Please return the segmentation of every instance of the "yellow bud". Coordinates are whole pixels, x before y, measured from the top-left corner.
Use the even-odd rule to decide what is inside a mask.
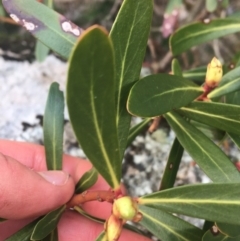
[[[119,198],[118,199],[114,201],[113,206],[113,215],[124,220],[133,220],[134,218],[138,213],[138,206],[136,202],[131,198],[127,196]]]
[[[122,229],[123,225],[123,221],[122,220],[118,218],[113,215],[112,214],[106,222],[104,226],[105,226],[105,229],[107,241],[117,241],[119,239]]]
[[[208,63],[206,77],[205,82],[207,85],[208,86],[212,88],[217,86],[220,81],[222,77],[223,72],[222,71],[222,66],[220,61],[219,61],[215,56],[209,64]]]

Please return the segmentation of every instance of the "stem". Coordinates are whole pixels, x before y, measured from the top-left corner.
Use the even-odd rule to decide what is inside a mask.
[[[77,206],[86,202],[93,201],[97,201],[102,202],[106,201],[112,203],[113,203],[114,199],[116,199],[118,196],[116,192],[111,190],[107,191],[86,191],[80,194],[74,195],[71,200],[67,203],[67,207],[70,208]]]
[[[204,91],[205,92],[196,99],[198,101],[204,101],[208,100],[207,95],[217,87],[217,86],[212,87],[208,86],[205,82],[203,86]]]
[[[12,19],[8,17],[4,17],[0,16],[0,22],[7,23],[15,25],[20,25],[17,23]]]

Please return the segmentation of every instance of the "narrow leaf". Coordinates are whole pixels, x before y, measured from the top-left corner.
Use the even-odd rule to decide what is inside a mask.
[[[104,224],[104,223],[106,220],[98,218],[98,217],[93,216],[86,212],[79,206],[74,206],[74,210],[85,217],[95,222],[99,223]]]
[[[1,2],[0,4],[0,14],[1,18],[3,16],[5,16],[4,10]]]
[[[169,0],[165,11],[166,14],[171,14],[173,10],[174,11],[176,9],[178,9],[183,3],[183,1],[181,0]]]
[[[239,135],[232,133],[228,133],[228,134],[232,140],[236,145],[239,149],[240,147],[240,135]]]
[[[104,231],[102,232],[101,232],[95,241],[107,241],[107,239]]]
[[[134,139],[138,136],[140,132],[147,128],[147,127],[151,120],[151,118],[147,118],[145,119],[141,122],[130,129],[127,142],[127,147],[131,144]]]
[[[203,91],[201,87],[199,87],[190,81],[178,76],[176,76],[165,74],[159,74],[148,76],[138,81],[133,87],[130,92],[127,105],[128,110],[131,114],[143,117],[153,117],[161,115],[174,109],[179,108],[188,104],[199,96]]]
[[[158,210],[144,206],[140,206],[140,211],[143,215],[143,218],[140,223],[158,238],[161,240],[168,241],[201,241],[201,238],[203,234],[202,230],[181,219],[166,212],[159,210]]]
[[[205,0],[206,6],[206,8],[208,12],[212,12],[216,10],[218,5],[218,0]]]
[[[48,170],[62,170],[62,164],[63,142],[63,136],[64,114],[64,101],[63,92],[59,90],[59,84],[55,82],[51,86],[49,92],[47,101],[45,109],[43,124],[44,134],[44,143]]]
[[[224,138],[226,136],[226,132],[210,126],[204,124],[197,121],[191,120],[190,119],[190,123],[198,129],[205,135],[210,139],[216,141],[221,142]]]
[[[218,87],[215,89],[209,94],[208,93],[208,98],[212,99],[213,98],[219,97],[233,92],[236,91],[240,90],[240,67],[238,67],[234,69],[225,74],[220,82]]]
[[[37,41],[35,47],[35,56],[37,60],[37,61],[42,62],[45,60],[48,55],[48,54],[50,50],[48,47],[38,40]],[[53,4],[52,0],[43,0],[43,2],[41,3],[43,3],[50,8],[54,7],[53,6]]]
[[[37,220],[35,220],[27,225],[17,232],[10,237],[5,240],[6,241],[29,241],[35,225],[36,225],[39,219]]]
[[[38,39],[44,44],[57,53],[68,60],[71,51],[77,39],[81,34],[83,30],[68,20],[63,16],[59,14],[50,8],[41,3],[37,1],[27,0],[2,0],[3,4],[5,8],[12,18],[18,23],[25,27],[29,31]]]
[[[85,172],[78,182],[75,187],[75,193],[77,194],[81,193],[85,191],[91,187],[95,184],[98,178],[98,173],[97,171],[93,166],[89,171]]]
[[[54,231],[51,232],[48,236],[41,240],[42,241],[58,241],[58,231],[56,227],[54,230]]]
[[[43,3],[50,8],[53,8],[53,0],[43,0]]]
[[[31,240],[41,240],[45,238],[49,235],[55,230],[60,219],[62,215],[66,208],[66,206],[65,205],[55,210],[50,212],[46,215],[40,220],[39,221],[34,228],[34,229],[31,236]],[[53,236],[54,238],[54,235]]]
[[[194,46],[198,45],[217,38],[233,33],[238,32],[240,28],[240,20],[236,18],[237,19],[231,18],[226,18],[224,19],[207,20],[204,22],[198,22],[191,24],[185,26],[179,29],[171,36],[170,41],[170,47],[172,51],[173,55],[178,55]]]
[[[183,77],[187,79],[189,79],[195,82],[199,83],[203,83],[204,81],[207,69],[206,66],[203,66],[193,69],[183,72]]]
[[[204,233],[208,231],[208,230],[212,228],[212,225],[213,227],[215,223],[214,222],[205,220],[202,230],[204,231]]]
[[[38,40],[36,43],[35,50],[35,56],[37,60],[37,61],[42,62],[45,60],[48,55],[49,51],[49,48]]]
[[[179,167],[182,157],[184,149],[176,137],[171,148],[167,163],[165,168],[164,173],[162,177],[160,188],[159,190],[163,190],[165,189],[172,188],[174,185]],[[178,59],[173,59],[172,64],[172,70],[173,74],[178,76],[182,76],[182,70],[178,61],[176,60]]]
[[[169,189],[167,188],[172,188],[175,182],[177,174],[182,157],[184,149],[176,137],[172,146],[164,172],[163,176],[161,181],[160,190]]]
[[[115,90],[115,82],[113,48],[105,30],[94,25],[92,28],[88,29],[80,39],[72,54],[69,65],[67,89],[67,101],[70,119],[76,136],[84,151],[99,173],[104,177],[111,187],[118,188],[120,183],[121,171],[121,161],[119,153],[119,148],[116,121]]]
[[[181,144],[193,158],[210,179],[215,182],[225,182],[240,181],[240,175],[239,173],[233,164],[228,158],[224,152],[209,139],[200,131],[176,113],[167,113],[166,118],[168,122],[173,129],[176,134],[178,139]]]
[[[240,240],[240,236],[238,237],[234,237],[236,238],[229,237],[223,234],[218,230],[216,231],[212,229],[211,229],[207,231],[204,235],[202,239],[202,241],[238,241]]]
[[[213,102],[202,102],[195,101],[190,104],[186,107],[182,107],[181,109],[177,110],[177,112],[189,118],[213,127],[240,135],[240,106],[226,104]]]
[[[171,70],[172,68],[172,73],[175,75],[183,77],[182,76],[182,70],[180,65],[177,59],[173,59],[172,61],[172,65]]]
[[[223,223],[217,222],[216,225],[221,232],[222,233],[230,237],[235,237],[239,236],[240,239],[240,225],[236,225],[225,223]]]
[[[240,212],[240,182],[236,183],[230,183],[204,184],[188,185],[169,189],[144,196],[139,199],[139,204],[149,206],[170,212],[172,212],[194,217],[211,220],[209,221],[223,222],[235,224],[240,224],[239,214]]]
[[[236,92],[228,94],[225,96],[226,103],[231,104],[237,105],[240,106],[240,91],[236,91]]]
[[[113,44],[115,52],[116,74],[116,97],[117,119],[117,123],[119,139],[120,155],[122,156],[126,147],[131,118],[126,109],[126,104],[129,92],[132,86],[139,78],[143,60],[145,55],[146,47],[150,30],[153,8],[153,0],[139,0],[135,1],[131,0],[124,0],[120,10],[114,23],[110,34]]]

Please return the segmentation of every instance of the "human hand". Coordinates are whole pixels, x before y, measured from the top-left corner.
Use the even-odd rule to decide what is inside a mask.
[[[0,223],[0,241],[4,240],[31,221],[34,217],[42,215],[51,210],[55,209],[64,204],[72,197],[75,184],[84,173],[91,168],[90,162],[81,160],[64,154],[63,163],[63,171],[53,172],[47,172],[44,149],[40,146],[32,144],[0,140],[0,166],[0,217],[5,218],[10,220]],[[58,225],[59,241],[75,241],[79,240],[94,241],[99,234],[103,229],[103,225],[94,222],[70,210],[64,213]],[[103,203],[95,201],[83,204],[83,208],[89,213],[100,218],[106,219],[110,216],[111,210],[111,204],[105,202]],[[120,241],[128,240],[135,241],[150,241],[150,239],[124,229],[119,240]],[[90,190],[108,190],[109,186],[100,175],[96,184]],[[51,173],[51,175],[46,174]]]

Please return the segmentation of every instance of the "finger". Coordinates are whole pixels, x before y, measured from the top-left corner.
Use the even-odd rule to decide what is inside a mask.
[[[0,163],[1,167],[0,172],[0,213],[2,218],[11,219],[20,219],[42,215],[66,203],[71,197],[74,191],[74,180],[65,172],[60,171],[44,172],[38,173],[32,170],[11,158],[0,154]]]
[[[7,140],[0,140],[0,152],[15,159],[30,168],[36,171],[43,171],[47,170],[45,155],[44,147],[39,145],[28,143],[11,141]],[[73,157],[68,155],[63,155],[63,170],[70,174],[76,183],[82,175],[92,167],[92,164],[88,161],[78,158]],[[102,177],[97,182],[96,188],[107,188],[109,187]]]
[[[60,228],[58,229],[59,235],[59,241],[63,241],[90,240],[95,240],[99,234],[104,230],[103,224],[101,224],[97,223],[85,218],[82,216],[76,213],[68,211],[63,216],[58,226]],[[151,240],[143,236],[132,232],[128,230],[124,229],[121,234],[119,241],[124,241],[128,240],[135,241],[149,241]]]
[[[25,226],[33,220],[31,219],[23,219],[25,220],[21,220],[21,222],[18,220],[14,220],[2,222],[0,224],[0,241],[4,241],[13,234]]]
[[[39,145],[29,143],[19,142],[4,140],[0,140],[0,151],[4,154],[12,157],[28,167],[36,171],[43,171],[47,170],[46,164],[45,157],[44,147]],[[91,162],[81,159],[69,156],[70,155],[63,155],[63,170],[70,174],[76,183],[82,175],[92,167]],[[106,202],[102,203],[93,201],[83,205],[84,209],[92,215],[101,218],[106,219],[110,215],[111,211],[111,204]],[[100,175],[97,182],[90,190],[108,190],[109,186],[103,178]]]

